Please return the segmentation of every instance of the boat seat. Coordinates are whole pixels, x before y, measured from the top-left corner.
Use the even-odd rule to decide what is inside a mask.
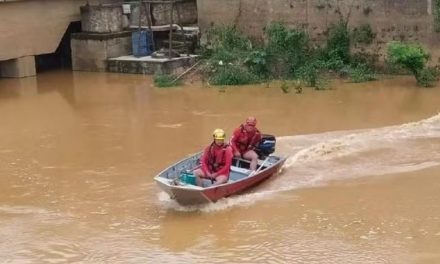
[[[247,176],[250,172],[250,170],[248,169],[238,167],[234,166],[231,166],[231,171],[236,172],[243,174],[247,174]]]

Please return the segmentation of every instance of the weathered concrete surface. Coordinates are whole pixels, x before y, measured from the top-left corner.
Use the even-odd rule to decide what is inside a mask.
[[[0,2],[0,61],[12,59],[26,56],[53,53],[58,46],[70,22],[76,21],[80,21],[80,6],[85,4],[87,0],[37,0],[33,1]],[[114,0],[90,0],[89,3],[98,3],[119,2]]]
[[[193,1],[188,1],[175,4],[173,14],[173,19],[174,23],[177,23],[185,25],[189,24],[193,24],[197,23],[197,4],[195,0],[191,0]],[[155,24],[161,25],[170,23],[170,9],[172,7],[168,4],[154,4],[152,10],[153,16]]]
[[[366,52],[377,52],[383,56],[386,50],[386,43],[393,40],[418,41],[431,51],[434,63],[439,63],[440,51],[440,34],[434,31],[433,0],[318,0],[197,0],[198,20],[202,33],[213,24],[225,24],[234,25],[243,32],[254,39],[262,40],[264,27],[271,22],[280,21],[292,27],[301,27],[308,31],[313,40],[319,43],[325,38],[325,34],[329,26],[342,18],[349,21],[350,28],[358,27],[363,24],[369,24],[377,36],[371,46],[358,47]]]
[[[111,72],[127,73],[138,74],[178,74],[182,73],[186,69],[191,66],[196,62],[197,56],[195,55],[186,56],[182,55],[182,57],[180,57],[169,59],[164,58],[162,59],[152,58],[151,56],[147,56],[138,58],[131,56],[124,56],[116,58],[112,58],[108,60],[108,71]]]
[[[86,33],[77,33],[72,35],[71,45],[72,51],[72,69],[79,71],[97,71],[102,72],[107,70],[107,59],[111,57],[116,57],[132,53],[131,52],[131,31],[123,31],[125,32],[103,34],[103,33],[98,34]]]
[[[197,12],[197,5],[196,0],[188,0],[184,2],[176,3],[173,14],[173,23],[178,23],[184,25],[189,25],[196,24],[198,15]],[[170,4],[151,4],[151,10],[153,21],[153,25],[163,25],[170,24]],[[133,4],[131,9],[130,20],[130,25],[139,25],[139,4]],[[148,23],[145,10],[146,10],[146,7],[141,7],[141,26],[148,26]],[[179,11],[180,18],[177,16]]]
[[[115,32],[119,32],[123,30],[123,20],[122,7],[119,5],[109,5],[105,6],[101,5],[87,5],[80,7],[82,32],[87,32],[106,33]]]
[[[8,60],[0,62],[0,77],[4,77],[19,78],[23,77],[36,76],[35,57],[33,56],[24,56],[26,57],[22,57],[15,59]]]

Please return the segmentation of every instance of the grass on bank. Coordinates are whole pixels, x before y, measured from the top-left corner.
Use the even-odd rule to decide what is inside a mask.
[[[154,83],[155,86],[161,88],[165,88],[177,86],[181,85],[181,82],[182,81],[174,79],[177,78],[173,75],[160,74],[158,75],[154,75],[153,79]]]

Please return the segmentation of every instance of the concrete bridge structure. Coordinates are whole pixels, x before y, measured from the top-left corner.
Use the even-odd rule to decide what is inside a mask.
[[[72,27],[72,23],[77,23],[78,31],[80,28],[80,6],[84,5],[88,2],[90,4],[108,4],[122,1],[106,0],[0,0],[0,77],[22,77],[31,76],[36,74],[36,59],[45,54],[51,54],[56,52],[67,30]]]

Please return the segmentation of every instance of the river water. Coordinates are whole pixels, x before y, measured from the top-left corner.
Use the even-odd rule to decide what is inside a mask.
[[[0,263],[400,263],[440,263],[440,97],[440,87],[429,89],[417,88],[412,77],[395,77],[362,84],[335,82],[331,91],[317,91],[306,88],[302,94],[290,93],[284,94],[277,83],[252,87],[214,88],[195,82],[179,88],[167,89],[153,88],[150,76],[71,72],[46,72],[34,78],[0,80]],[[217,127],[224,128],[229,134],[248,115],[256,115],[262,132],[277,135],[277,153],[288,157],[281,173],[249,192],[208,205],[195,207],[183,207],[176,204],[157,188],[152,178],[163,168],[210,143],[211,133]]]

